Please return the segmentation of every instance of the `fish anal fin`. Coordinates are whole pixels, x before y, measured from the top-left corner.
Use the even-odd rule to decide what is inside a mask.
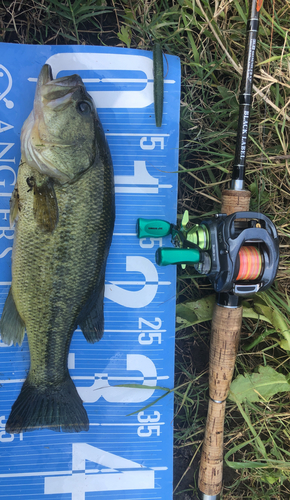
[[[97,291],[92,294],[88,302],[81,312],[78,320],[78,324],[83,333],[84,336],[89,343],[94,343],[99,340],[100,340],[103,334],[104,326],[104,315],[103,311],[104,291],[104,284],[102,287],[98,287]]]
[[[4,306],[0,322],[0,332],[2,341],[9,346],[12,343],[21,345],[24,337],[25,331],[25,324],[19,314],[14,300],[11,287],[10,289]]]
[[[43,231],[48,232],[52,232],[55,228],[57,224],[58,218],[58,210],[57,201],[53,185],[53,181],[47,177],[46,181],[39,185],[35,182],[34,178],[28,178],[27,182],[34,194],[33,204],[34,216],[36,221],[38,225]]]

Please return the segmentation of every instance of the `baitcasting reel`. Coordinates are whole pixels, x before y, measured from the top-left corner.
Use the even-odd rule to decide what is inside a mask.
[[[273,223],[263,214],[255,212],[237,212],[228,216],[224,214],[217,214],[214,218],[205,220],[188,230],[186,228],[188,217],[186,212],[180,229],[166,221],[156,220],[137,219],[137,232],[138,238],[161,237],[171,234],[174,248],[162,247],[156,251],[156,261],[158,265],[163,266],[174,264],[183,264],[193,265],[198,272],[208,277],[217,293],[227,292],[244,297],[269,288],[275,279],[279,258],[279,245],[277,231]]]

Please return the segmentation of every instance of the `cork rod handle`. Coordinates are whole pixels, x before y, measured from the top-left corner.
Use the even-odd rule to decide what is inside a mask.
[[[224,190],[222,194],[222,202],[221,213],[225,213],[229,215],[236,212],[249,211],[249,207],[251,194],[250,191],[246,190],[234,191],[236,190]]]
[[[210,345],[209,368],[209,401],[207,419],[199,473],[199,489],[206,500],[217,500],[222,489],[223,469],[223,442],[226,401],[233,375],[240,334],[242,319],[242,307],[233,308],[216,305],[213,314]],[[221,212],[229,215],[238,211],[249,211],[250,192],[246,190],[223,190],[223,194]]]
[[[219,494],[222,488],[223,466],[223,437],[226,400],[229,390],[233,374],[238,346],[240,335],[242,316],[242,307],[238,307],[234,309],[216,305],[213,313],[210,349],[209,372],[209,403],[205,434],[201,458],[199,477],[199,490],[204,494],[215,497]]]

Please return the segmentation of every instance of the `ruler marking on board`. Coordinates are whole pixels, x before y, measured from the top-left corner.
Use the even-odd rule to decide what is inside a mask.
[[[137,234],[138,233],[113,233],[113,236],[135,236],[136,238]]]
[[[145,132],[143,133],[105,133],[106,136],[113,136],[132,137],[142,137],[146,136],[155,137],[170,137],[170,134],[158,133]]]
[[[117,333],[121,332],[122,333],[142,333],[140,332],[147,333],[151,333],[152,331],[152,329],[149,330],[141,328],[139,329],[128,329],[124,330],[120,329],[113,330],[109,329],[105,329],[104,332]],[[157,332],[164,333],[168,330],[161,329],[157,329],[159,330],[154,330],[155,334]]]
[[[142,376],[143,377],[133,376],[132,377],[126,376],[109,376],[108,377],[106,373],[100,373],[97,378],[101,380],[103,379],[104,381],[108,380],[109,381],[121,381],[119,380],[128,381],[141,381],[152,380],[151,376],[146,377]],[[20,379],[6,379],[0,380],[0,384],[23,383],[26,379],[22,378]],[[95,380],[95,376],[94,375],[88,376],[72,376],[71,378],[74,380]],[[153,379],[160,380],[168,380],[170,376],[157,376]],[[156,386],[152,386],[153,389]]]
[[[151,281],[118,281],[108,280],[108,284],[115,285],[140,285],[144,286],[150,284],[164,285],[171,285],[171,282],[167,281],[157,281],[159,282]]]
[[[110,427],[114,426],[135,427],[139,427],[143,425],[145,425],[141,422],[136,422],[138,423],[125,424],[127,423],[102,423],[98,425],[102,426],[106,426]],[[158,427],[160,425],[165,425],[165,422],[162,422],[158,421],[157,423]],[[148,425],[148,424],[144,424],[146,425]]]
[[[83,83],[102,83],[100,82],[107,83],[151,83],[154,81],[150,79],[132,78],[82,78]],[[28,77],[27,79],[28,81],[33,83],[37,83],[37,78],[33,77]],[[169,84],[174,84],[177,82],[174,80],[164,80],[164,83]]]
[[[20,477],[40,476],[44,476],[61,475],[59,476],[71,474],[74,472],[71,470],[67,470],[65,471],[49,471],[47,472],[43,471],[39,471],[23,473],[14,473],[4,474],[0,474],[0,478]]]

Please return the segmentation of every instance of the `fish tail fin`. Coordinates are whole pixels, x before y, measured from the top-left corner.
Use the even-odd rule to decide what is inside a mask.
[[[68,373],[66,377],[61,383],[47,386],[37,386],[29,382],[29,375],[23,385],[20,393],[12,408],[6,424],[6,432],[12,434],[44,428],[48,428],[55,431],[76,432],[89,430],[89,425],[88,416],[72,380]]]

